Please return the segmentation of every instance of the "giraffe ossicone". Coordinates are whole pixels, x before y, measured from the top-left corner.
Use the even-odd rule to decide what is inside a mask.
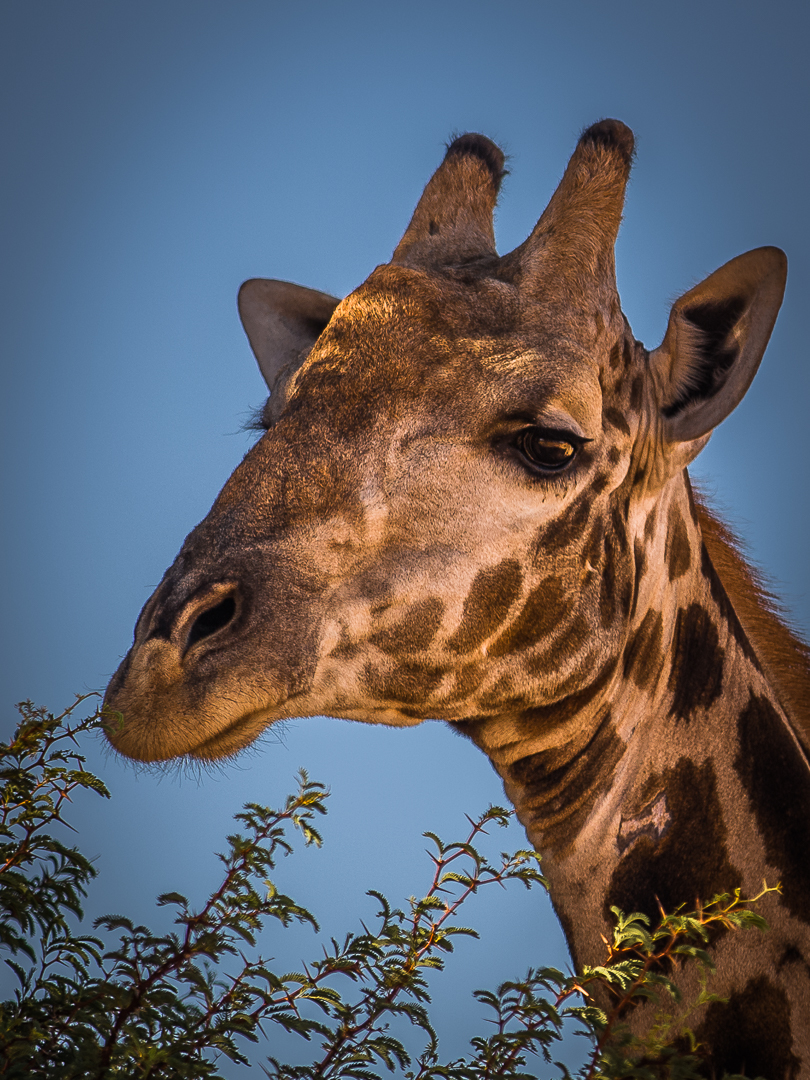
[[[584,132],[553,198],[525,243],[502,257],[496,250],[492,215],[505,162],[499,149],[479,134],[457,139],[430,181],[392,258],[344,300],[280,281],[249,280],[239,292],[239,312],[271,394],[263,415],[264,433],[231,476],[206,519],[191,533],[137,622],[134,645],[109,685],[106,704],[124,717],[108,736],[119,752],[146,762],[186,755],[207,761],[235,754],[277,719],[322,714],[405,727],[429,718],[449,721],[488,754],[538,851],[576,964],[599,964],[611,905],[652,915],[738,888],[753,896],[765,880],[783,889],[763,902],[768,934],[726,934],[711,943],[723,998],[691,1016],[711,1077],[725,1070],[777,1080],[810,1076],[810,670],[807,649],[778,618],[724,527],[694,498],[685,469],[746,392],[762,357],[782,300],[787,263],[781,250],[764,247],[733,259],[674,303],[663,343],[651,353],[634,339],[620,306],[613,258],[633,149],[630,129],[609,119]],[[699,989],[685,972],[684,993]],[[632,1022],[650,1023],[642,1008]]]

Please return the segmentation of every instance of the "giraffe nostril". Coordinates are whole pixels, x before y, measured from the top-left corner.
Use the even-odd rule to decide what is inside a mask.
[[[212,607],[205,610],[196,618],[189,631],[186,648],[190,648],[199,641],[210,636],[230,623],[236,613],[236,602],[233,595],[229,595]]]

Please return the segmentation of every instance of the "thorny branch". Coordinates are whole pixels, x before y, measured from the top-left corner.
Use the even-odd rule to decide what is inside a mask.
[[[380,1064],[413,1080],[484,1080],[527,1076],[527,1055],[541,1055],[548,1063],[566,1025],[577,1024],[593,1048],[580,1080],[619,1080],[624,1077],[667,1076],[676,1057],[673,1043],[694,1005],[647,1041],[628,1036],[624,1020],[636,1001],[653,993],[678,1000],[672,977],[685,962],[713,969],[706,945],[714,928],[765,927],[752,908],[771,888],[748,901],[736,894],[716,898],[692,913],[667,914],[652,932],[644,915],[615,912],[616,928],[604,964],[573,977],[551,968],[530,969],[525,978],[474,995],[494,1016],[491,1035],[474,1037],[469,1056],[443,1065],[429,1014],[429,973],[442,971],[456,937],[478,935],[455,921],[461,907],[482,887],[519,880],[528,888],[544,884],[536,852],[522,850],[491,861],[479,852],[491,826],[506,826],[511,813],[495,806],[473,821],[464,840],[448,845],[429,832],[433,870],[428,892],[396,910],[376,891],[379,924],[324,948],[322,959],[280,977],[253,951],[268,919],[317,925],[309,911],[276,889],[268,876],[279,854],[292,852],[289,829],[319,846],[313,816],[325,813],[326,789],[300,773],[299,790],[277,811],[250,802],[236,818],[246,833],[229,836],[221,883],[197,912],[180,893],[164,894],[157,902],[175,907],[178,932],[159,937],[125,917],[105,917],[94,924],[108,938],[76,935],[67,916],[81,919],[81,901],[96,870],[78,850],[67,846],[44,830],[55,822],[71,827],[62,814],[78,788],[109,796],[102,782],[85,768],[79,740],[102,725],[100,710],[76,723],[72,713],[92,695],[86,695],[57,717],[24,702],[21,722],[10,744],[0,744],[0,945],[30,963],[7,960],[20,983],[14,999],[0,1004],[0,1075],[10,1079],[126,1076],[145,1078],[219,1077],[219,1058],[249,1064],[241,1045],[256,1042],[271,1023],[308,1040],[319,1035],[321,1050],[310,1065],[285,1065],[270,1057],[266,1074],[279,1080],[376,1079]],[[423,1032],[426,1046],[416,1063],[390,1026],[402,1021]],[[606,987],[615,1000],[606,1014],[593,1004],[596,987]],[[335,976],[347,977],[358,988],[354,996],[339,993]],[[681,1077],[697,1076],[688,1055],[678,1058]],[[242,969],[227,975],[222,967],[236,958]],[[110,934],[119,934],[117,948],[109,945]]]

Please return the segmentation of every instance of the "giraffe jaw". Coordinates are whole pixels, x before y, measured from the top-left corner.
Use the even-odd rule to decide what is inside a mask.
[[[105,732],[114,749],[125,757],[142,762],[160,762],[181,756],[203,762],[231,758],[256,740],[266,728],[278,721],[322,715],[371,724],[405,727],[420,724],[426,717],[407,715],[394,705],[370,701],[363,704],[342,702],[324,686],[289,692],[268,684],[266,676],[260,681],[253,670],[217,672],[213,679],[190,684],[165,643],[150,641],[134,648],[111,681],[104,700]]]

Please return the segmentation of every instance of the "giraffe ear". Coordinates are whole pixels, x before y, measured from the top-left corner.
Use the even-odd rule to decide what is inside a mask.
[[[788,263],[781,249],[763,246],[731,260],[677,300],[672,309],[664,341],[650,356],[650,364],[658,389],[664,441],[672,445],[699,441],[689,459],[698,453],[710,433],[738,405],[750,385],[764,353],[783,298]]]
[[[274,423],[286,401],[289,382],[328,323],[339,300],[327,294],[287,282],[263,279],[250,279],[241,286],[238,297],[238,308],[242,323],[272,398],[265,411],[265,419]]]

